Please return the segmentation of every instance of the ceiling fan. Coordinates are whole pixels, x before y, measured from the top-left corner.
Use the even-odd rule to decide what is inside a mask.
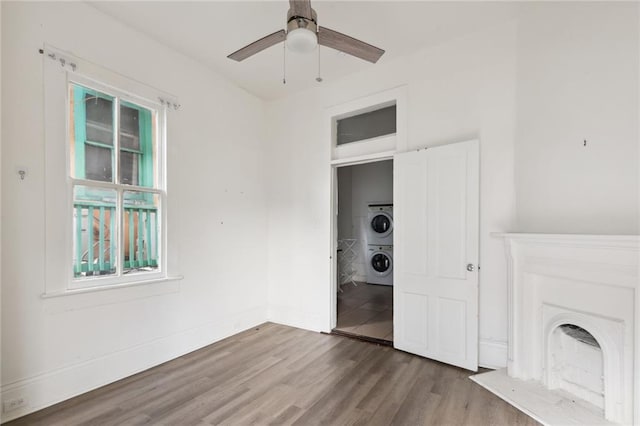
[[[285,40],[289,49],[295,52],[308,52],[314,50],[317,45],[329,47],[375,64],[386,51],[356,39],[325,27],[319,27],[317,23],[317,13],[311,8],[310,0],[290,0],[290,8],[287,14],[287,31],[283,30],[278,31],[264,37],[228,55],[230,59],[241,61]]]

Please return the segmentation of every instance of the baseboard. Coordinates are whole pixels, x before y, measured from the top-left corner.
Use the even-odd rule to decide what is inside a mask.
[[[310,314],[309,312],[292,308],[288,306],[270,306],[267,317],[268,321],[279,324],[318,332],[329,332],[330,330],[327,325],[327,321],[326,317],[316,314]]]
[[[508,343],[504,341],[499,341],[480,339],[479,344],[479,365],[486,368],[495,369],[503,368],[507,366],[508,352]]]
[[[100,357],[4,385],[0,389],[0,401],[16,398],[24,398],[27,402],[26,406],[2,415],[2,422],[6,422],[50,406],[130,376],[181,356],[263,323],[267,321],[265,308],[258,308],[230,317],[217,319],[199,326]]]
[[[556,425],[589,425],[614,426],[614,423],[605,420],[602,413],[589,403],[561,390],[549,390],[539,382],[530,380],[520,380],[509,377],[505,369],[498,370],[471,376],[470,379],[545,426]]]

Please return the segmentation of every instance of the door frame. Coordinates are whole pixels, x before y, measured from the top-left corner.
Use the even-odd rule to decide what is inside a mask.
[[[337,160],[332,161],[330,165],[331,169],[331,180],[330,221],[330,251],[329,255],[330,263],[330,284],[329,289],[330,293],[329,297],[330,303],[329,331],[333,330],[337,324],[337,295],[338,289],[337,262],[338,218],[338,188],[337,169],[343,167],[372,163],[389,160],[393,160],[396,150]]]
[[[330,274],[329,297],[330,304],[326,319],[329,332],[335,328],[337,321],[337,260],[336,256],[337,244],[337,168],[347,166],[367,163],[392,159],[396,153],[406,151],[408,147],[407,131],[408,127],[408,87],[406,83],[377,92],[365,94],[335,105],[327,106],[323,115],[323,125],[324,139],[331,148],[328,153],[328,161],[330,173],[330,194],[329,207],[330,224],[329,247]],[[396,104],[396,130],[395,134],[365,140],[339,146],[336,143],[336,119],[367,111],[388,104]]]

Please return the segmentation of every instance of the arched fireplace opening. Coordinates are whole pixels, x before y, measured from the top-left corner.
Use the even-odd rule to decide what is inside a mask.
[[[568,323],[560,325],[554,329],[550,336],[549,347],[549,389],[561,389],[604,410],[605,406],[605,383],[604,378],[605,372],[603,351],[597,339],[587,330],[577,325]]]

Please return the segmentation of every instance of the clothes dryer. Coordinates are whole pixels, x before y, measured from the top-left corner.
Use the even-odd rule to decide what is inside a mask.
[[[369,204],[368,209],[367,245],[393,245],[393,204]]]

